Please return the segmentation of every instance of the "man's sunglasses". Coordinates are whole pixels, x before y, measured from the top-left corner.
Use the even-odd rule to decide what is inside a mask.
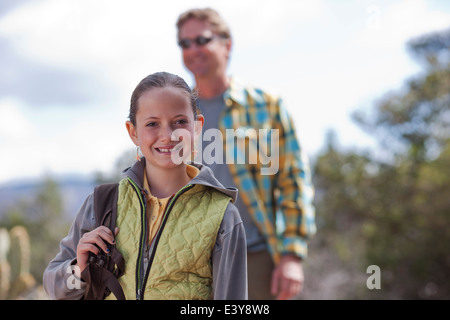
[[[187,39],[187,38],[179,40],[178,45],[183,49],[187,49],[191,47],[192,42],[195,42],[197,46],[204,46],[215,38],[217,37],[215,36],[207,37],[203,36],[199,36],[194,39]]]

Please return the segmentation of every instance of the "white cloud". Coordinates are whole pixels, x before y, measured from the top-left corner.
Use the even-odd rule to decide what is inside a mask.
[[[398,49],[398,47],[404,47],[405,43],[416,36],[422,35],[431,31],[440,31],[450,26],[450,13],[430,10],[428,3],[424,0],[404,0],[397,2],[388,2],[382,5],[372,5],[368,7],[372,9],[367,12],[367,27],[354,35],[356,41],[360,43],[376,49],[382,48],[386,50]]]
[[[31,120],[24,115],[22,110],[24,109],[23,105],[17,99],[11,98],[4,98],[0,100],[0,143],[14,144],[24,140],[29,136],[35,134],[36,132],[35,128],[31,122]]]
[[[125,116],[121,117],[115,112],[108,113],[106,109],[85,108],[74,110],[63,110],[57,107],[31,111],[25,116],[26,109],[18,108],[3,99],[0,103],[0,143],[2,151],[2,165],[0,169],[0,182],[19,177],[37,177],[45,173],[59,174],[66,173],[80,173],[87,174],[97,170],[107,172],[112,168],[114,162],[124,151],[133,147],[125,128]]]
[[[243,50],[254,47],[259,47],[276,46],[285,41],[302,26],[309,22],[319,19],[323,13],[323,0],[307,0],[303,1],[291,0],[278,1],[268,0],[246,0],[244,4],[238,1],[231,1],[218,3],[217,9],[229,23],[237,45]]]

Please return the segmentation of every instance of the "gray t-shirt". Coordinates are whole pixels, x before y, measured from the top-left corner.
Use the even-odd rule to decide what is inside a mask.
[[[253,221],[241,197],[238,196],[238,198],[235,204],[242,218],[246,234],[247,242],[247,250],[252,252],[259,251],[266,249],[266,244],[264,238],[260,233],[257,227]],[[203,133],[210,129],[217,129],[221,112],[224,110],[225,106],[223,95],[222,95],[209,99],[198,99],[197,101],[200,109],[200,113],[204,116],[205,120],[203,128]],[[226,187],[236,187],[231,175],[229,168],[225,161],[225,150],[223,150],[223,159],[222,163],[216,163],[216,160],[212,163],[206,163],[204,157],[202,157],[203,163],[212,169],[216,178]],[[205,150],[209,143],[214,143],[214,141],[205,141],[203,138],[202,143],[202,149]]]

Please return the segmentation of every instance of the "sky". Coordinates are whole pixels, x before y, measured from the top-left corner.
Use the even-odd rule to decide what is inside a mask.
[[[245,82],[281,95],[294,120],[300,142],[311,159],[323,148],[327,130],[334,129],[341,147],[363,149],[375,146],[373,138],[365,134],[351,119],[351,112],[372,107],[375,101],[389,91],[399,90],[407,79],[421,73],[420,65],[408,54],[406,44],[411,38],[450,27],[450,1],[424,0],[244,0],[172,0],[164,1],[142,0],[1,0],[0,5],[0,184],[17,179],[38,178],[44,175],[75,174],[89,175],[96,171],[107,172],[111,170],[116,159],[126,151],[135,149],[125,129],[131,94],[138,82],[148,74],[159,71],[168,71],[182,76],[190,85],[194,85],[192,77],[183,65],[180,50],[176,44],[176,19],[183,10],[195,7],[212,7],[221,14],[231,27],[233,42],[229,74]]]

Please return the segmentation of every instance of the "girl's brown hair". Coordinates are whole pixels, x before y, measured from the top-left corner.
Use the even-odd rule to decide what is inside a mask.
[[[143,79],[142,79],[133,92],[131,98],[129,114],[129,119],[134,126],[136,126],[136,116],[138,109],[138,101],[142,94],[149,90],[153,88],[158,88],[171,87],[178,88],[182,91],[189,97],[190,101],[194,114],[194,119],[197,119],[198,110],[196,101],[197,97],[196,93],[192,91],[188,85],[185,80],[177,75],[166,72],[158,72],[149,75]]]

